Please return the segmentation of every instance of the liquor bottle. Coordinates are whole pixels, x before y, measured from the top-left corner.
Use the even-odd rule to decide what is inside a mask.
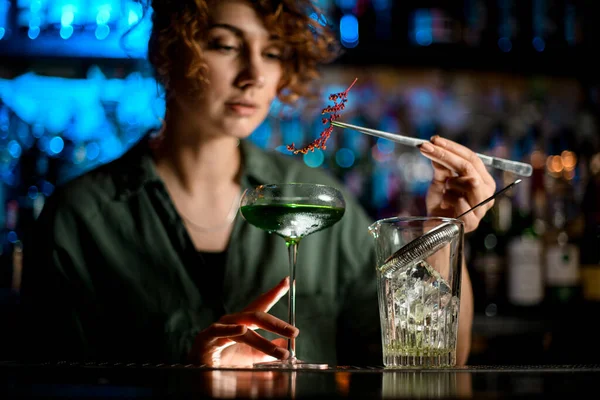
[[[546,287],[546,296],[548,304],[552,306],[565,306],[576,301],[579,293],[580,277],[580,250],[576,243],[576,239],[579,234],[574,214],[571,210],[574,202],[572,185],[560,175],[552,179],[549,185],[549,209],[548,228],[544,236],[545,269]]]
[[[507,299],[513,307],[513,312],[520,313],[521,310],[533,310],[542,306],[544,298],[543,257],[543,250],[541,237],[545,230],[544,210],[546,209],[546,195],[544,185],[544,176],[545,156],[538,150],[534,150],[531,155],[531,162],[534,168],[532,176],[524,181],[519,187],[516,196],[516,216],[511,239],[507,242]]]
[[[596,164],[596,168],[590,168],[590,177],[586,187],[582,203],[582,211],[585,218],[584,231],[580,241],[583,295],[583,299],[587,302],[596,303],[600,304],[600,167],[600,153],[596,153],[591,159],[591,164]]]
[[[469,235],[468,239],[470,258],[470,264],[474,269],[472,276],[475,301],[475,311],[479,314],[483,314],[489,317],[493,317],[503,311],[505,290],[504,283],[505,258],[501,254],[500,244],[498,240],[498,236],[493,227],[493,221],[495,218],[496,208],[494,207],[483,217],[477,229],[477,234]]]

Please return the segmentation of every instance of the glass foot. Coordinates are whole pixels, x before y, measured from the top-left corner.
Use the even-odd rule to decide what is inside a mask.
[[[253,368],[276,369],[327,369],[329,368],[328,364],[318,363],[308,363],[294,357],[285,360],[281,360],[266,362],[257,363],[253,364]]]

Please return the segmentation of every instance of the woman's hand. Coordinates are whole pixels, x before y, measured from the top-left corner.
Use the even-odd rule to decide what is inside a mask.
[[[259,297],[239,313],[226,315],[197,335],[189,355],[190,362],[207,365],[212,367],[227,366],[250,366],[257,362],[271,361],[277,359],[285,359],[289,357],[289,351],[285,348],[288,340],[281,338],[270,341],[256,333],[255,329],[264,329],[287,338],[295,338],[300,331],[291,325],[267,313],[276,302],[289,291],[289,279],[285,278],[276,286]]]
[[[434,172],[432,183],[428,190],[426,201],[428,215],[448,217],[456,217],[490,196],[495,192],[496,185],[494,180],[479,157],[470,149],[450,140],[442,138],[436,135],[431,138],[431,143],[426,142],[419,146],[421,153],[432,161]],[[465,215],[462,219],[464,223],[465,233],[475,230],[485,214],[494,204],[493,200]]]

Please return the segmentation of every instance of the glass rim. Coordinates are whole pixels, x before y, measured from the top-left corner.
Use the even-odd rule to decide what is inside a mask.
[[[289,186],[299,186],[303,185],[317,187],[332,188],[337,190],[341,190],[338,187],[330,185],[318,183],[306,182],[284,182],[280,183],[274,183],[262,184],[254,187],[253,189],[257,189],[263,187]]]
[[[464,222],[460,219],[452,217],[430,216],[412,216],[400,217],[390,217],[377,220],[372,223],[369,227],[369,229],[385,224],[391,224],[401,222],[407,222],[430,221],[435,221],[451,223],[456,223],[460,224],[464,226]]]

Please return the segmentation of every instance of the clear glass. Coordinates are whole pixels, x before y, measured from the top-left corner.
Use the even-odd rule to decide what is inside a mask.
[[[288,295],[288,318],[291,325],[296,326],[295,312],[296,270],[298,247],[301,239],[308,235],[327,228],[338,222],[342,217],[345,211],[345,202],[341,192],[336,188],[324,185],[305,183],[284,183],[282,184],[268,184],[245,190],[240,201],[240,211],[245,220],[251,224],[270,233],[277,234],[283,238],[288,249],[289,263],[290,289]],[[297,359],[296,354],[295,339],[288,339],[288,348],[290,355],[289,359],[255,364],[255,367],[280,368],[294,369],[299,368],[328,368],[327,364],[311,364]]]
[[[375,241],[378,282],[378,292],[383,351],[383,362],[386,368],[405,368],[450,367],[456,365],[456,350],[460,301],[461,267],[463,255],[464,231],[463,222],[457,219],[434,217],[409,217],[405,218],[390,218],[377,221],[368,228]]]

